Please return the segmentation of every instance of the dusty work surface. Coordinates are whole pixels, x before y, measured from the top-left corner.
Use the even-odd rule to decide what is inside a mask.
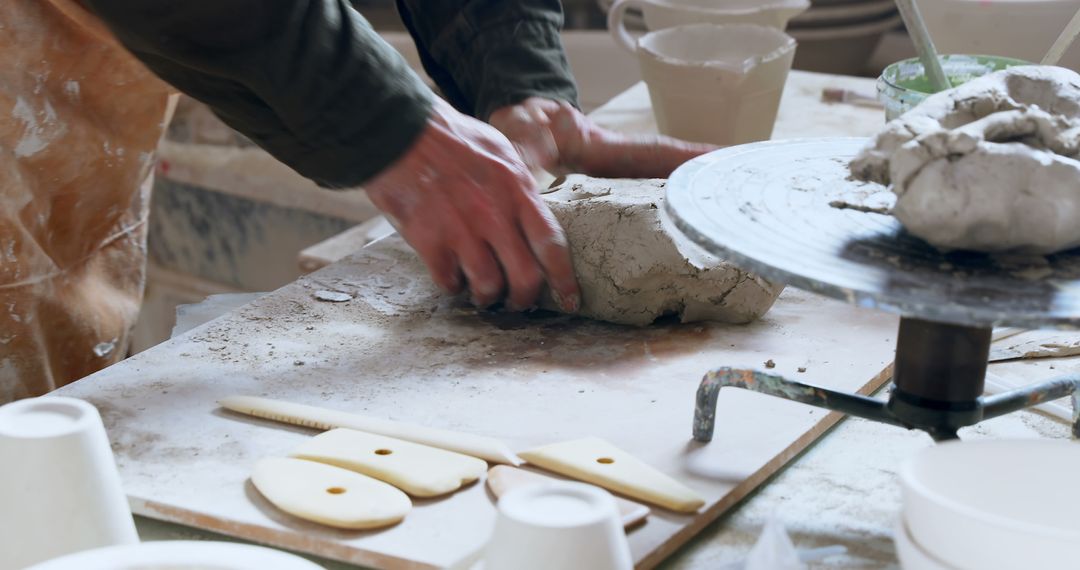
[[[401,526],[375,533],[336,532],[289,518],[263,501],[245,480],[258,458],[285,453],[312,432],[230,415],[215,408],[218,397],[235,393],[263,395],[504,438],[515,449],[587,435],[601,435],[706,494],[710,506],[695,518],[656,511],[650,522],[629,534],[633,551],[641,566],[653,565],[734,504],[824,430],[828,421],[823,411],[735,390],[721,395],[717,439],[702,449],[689,444],[696,383],[707,368],[721,365],[759,367],[774,359],[777,372],[851,392],[867,387],[892,357],[895,317],[855,309],[796,291],[786,291],[763,322],[744,327],[663,325],[643,330],[602,325],[563,317],[479,314],[434,294],[421,266],[394,238],[271,295],[216,322],[62,390],[63,394],[86,398],[100,406],[112,436],[125,485],[139,514],[365,565],[420,568],[447,565],[468,555],[486,539],[495,508],[481,482],[445,500],[421,502]],[[882,111],[819,102],[823,86],[873,91],[873,80],[791,72],[773,137],[869,135],[882,125]],[[591,115],[600,124],[626,132],[655,132],[644,85],[638,85]],[[343,304],[319,303],[311,294],[326,287],[357,294],[357,300]]]
[[[342,532],[299,521],[274,509],[253,490],[247,478],[258,458],[284,455],[311,432],[232,415],[216,408],[217,398],[238,393],[272,397],[504,438],[515,450],[590,435],[603,437],[692,486],[706,496],[709,505],[696,518],[659,511],[630,536],[634,556],[641,566],[652,566],[738,500],[821,433],[835,418],[813,408],[733,390],[720,396],[718,438],[704,448],[689,444],[694,392],[704,370],[718,365],[758,367],[773,359],[777,371],[841,390],[865,391],[879,385],[893,349],[894,317],[860,310],[790,290],[763,321],[746,327],[665,324],[638,330],[543,313],[530,316],[479,313],[435,292],[418,260],[398,238],[388,238],[356,256],[303,279],[236,312],[62,390],[59,394],[87,399],[102,410],[126,488],[136,513],[332,558],[381,567],[418,568],[453,565],[483,545],[495,517],[494,503],[481,483],[443,500],[420,501],[402,525],[378,532]],[[328,288],[356,296],[348,304],[313,301],[314,291]]]

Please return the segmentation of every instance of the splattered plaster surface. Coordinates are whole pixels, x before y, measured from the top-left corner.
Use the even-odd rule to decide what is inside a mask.
[[[663,324],[643,330],[548,314],[526,316],[479,313],[435,292],[418,261],[399,238],[390,238],[227,316],[60,391],[90,401],[101,408],[127,490],[138,513],[330,557],[385,567],[407,558],[422,567],[452,564],[483,544],[494,518],[494,505],[481,484],[441,501],[422,501],[402,525],[377,533],[343,533],[296,521],[268,506],[245,482],[253,464],[261,457],[285,454],[309,433],[228,414],[216,409],[216,399],[235,393],[260,395],[501,437],[515,450],[588,435],[603,437],[693,486],[709,499],[708,511],[697,517],[660,513],[630,536],[635,559],[651,566],[728,507],[810,440],[808,433],[824,428],[825,413],[735,390],[721,397],[721,437],[704,448],[688,447],[693,395],[704,370],[720,364],[751,367],[773,358],[780,373],[795,374],[797,367],[808,367],[805,379],[852,392],[868,385],[890,360],[895,318],[848,307],[795,291],[785,294],[764,320],[745,326]],[[315,300],[316,291],[337,291],[353,296],[352,302],[328,303]]]

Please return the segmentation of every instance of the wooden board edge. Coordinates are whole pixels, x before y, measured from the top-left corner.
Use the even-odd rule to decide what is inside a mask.
[[[266,545],[274,548],[285,549],[325,559],[387,570],[440,570],[440,566],[384,555],[347,546],[339,542],[311,540],[296,532],[277,530],[258,525],[228,521],[178,508],[151,500],[129,496],[132,513],[158,520],[210,531],[241,540]]]
[[[717,520],[723,514],[746,497],[772,476],[777,473],[798,455],[808,448],[830,429],[847,416],[839,412],[829,412],[810,429],[760,469],[754,473],[701,515],[685,526],[658,547],[635,564],[635,570],[651,570],[700,533],[704,528]],[[871,395],[892,379],[894,364],[890,363],[855,392],[861,395]]]

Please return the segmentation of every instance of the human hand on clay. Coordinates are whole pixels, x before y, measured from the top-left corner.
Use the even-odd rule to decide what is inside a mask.
[[[566,102],[533,97],[518,104],[499,108],[487,120],[509,138],[530,168],[539,168],[556,175],[578,173],[599,177],[622,178],[666,178],[678,166],[699,155],[718,148],[712,145],[686,142],[660,135],[627,135],[599,127],[578,110]]]
[[[563,311],[576,312],[580,304],[580,294],[563,230],[539,196],[534,179],[508,139],[486,123],[460,114],[443,101],[437,99],[426,128],[406,154],[364,186],[369,196],[425,262],[435,283],[445,290],[455,294],[467,288],[475,305],[485,307],[505,298],[508,310],[524,310],[535,305],[545,280]]]

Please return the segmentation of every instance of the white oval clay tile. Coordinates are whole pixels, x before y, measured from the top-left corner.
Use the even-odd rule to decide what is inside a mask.
[[[416,497],[431,497],[450,493],[479,478],[487,471],[487,463],[482,460],[457,453],[379,435],[349,429],[339,428],[315,436],[293,451],[292,457],[330,464],[364,474],[386,482]]]
[[[268,458],[258,462],[251,476],[252,483],[267,500],[283,511],[299,518],[339,528],[354,529],[372,529],[392,525],[402,520],[411,509],[411,501],[403,492],[384,482],[344,469],[320,463],[288,458]]]

